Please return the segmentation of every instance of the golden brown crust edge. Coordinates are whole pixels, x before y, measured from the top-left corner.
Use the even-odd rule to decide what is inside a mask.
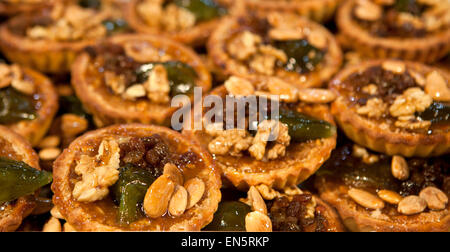
[[[96,125],[99,127],[115,124],[126,123],[143,123],[147,124],[154,123],[162,125],[170,125],[170,117],[178,108],[171,108],[169,103],[168,107],[159,106],[159,111],[149,111],[145,112],[139,111],[130,111],[125,108],[121,109],[121,106],[115,106],[104,99],[100,99],[99,96],[89,90],[89,84],[86,78],[86,72],[89,62],[89,57],[87,53],[83,53],[78,56],[72,68],[72,84],[78,96],[87,110],[93,114]],[[179,43],[160,36],[139,34],[141,35],[124,35],[116,36],[107,41],[114,43],[123,43],[127,41],[132,41],[136,40],[147,41],[157,46],[163,46],[173,50],[177,50],[187,58],[189,58],[189,64],[195,69],[199,76],[198,85],[205,92],[211,88],[212,78],[206,66],[200,57],[191,49]]]
[[[314,196],[314,198],[317,204],[317,206],[320,206],[324,208],[324,212],[322,213],[326,219],[328,223],[327,228],[327,232],[345,232],[345,228],[339,216],[334,208],[320,198],[316,196]]]
[[[16,230],[21,224],[23,219],[31,213],[35,206],[34,197],[32,196],[20,197],[15,204],[15,206],[11,209],[6,218],[0,218],[0,232],[11,232]],[[17,153],[23,157],[22,161],[34,168],[40,170],[39,159],[37,155],[30,145],[23,137],[12,131],[7,128],[0,126],[0,136],[6,141],[12,144],[14,149]]]
[[[355,142],[372,150],[390,155],[400,155],[408,157],[416,156],[421,157],[438,156],[450,152],[450,132],[443,134],[428,135],[405,132],[395,132],[384,129],[378,124],[360,116],[348,106],[345,97],[340,97],[336,87],[351,74],[360,70],[365,69],[371,66],[381,65],[384,60],[374,60],[361,64],[347,67],[338,74],[330,83],[330,88],[338,93],[338,99],[331,105],[331,112],[346,135]],[[405,62],[407,67],[411,67],[416,70],[426,71],[428,74],[433,68],[428,67],[419,63],[409,62]],[[445,72],[439,71],[445,76],[448,76]]]
[[[389,39],[379,38],[372,36],[358,25],[352,17],[351,12],[356,0],[350,0],[343,3],[338,10],[337,15],[337,22],[343,45],[354,48],[362,54],[374,58],[393,58],[430,63],[444,57],[450,49],[450,29],[441,32],[421,39]]]
[[[139,124],[130,124],[126,125],[117,125],[89,132],[75,140],[54,163],[54,181],[52,185],[52,189],[55,194],[53,200],[61,213],[64,217],[76,230],[85,231],[127,231],[120,228],[106,225],[93,219],[80,207],[80,203],[73,199],[69,175],[71,170],[71,166],[74,161],[76,149],[85,146],[87,141],[101,141],[103,134],[114,134],[114,132],[139,132],[136,134],[154,134],[164,132],[169,136],[177,139],[185,145],[189,145],[195,153],[197,153],[211,170],[202,172],[202,176],[207,177],[207,181],[205,181],[207,194],[202,200],[199,206],[193,207],[200,209],[192,218],[176,224],[170,227],[169,231],[200,231],[200,229],[210,223],[221,199],[221,194],[220,190],[221,186],[220,174],[215,167],[211,156],[199,146],[182,137],[181,134],[163,127]]]
[[[446,214],[442,214],[438,212],[434,212],[422,213],[418,215],[409,217],[407,215],[405,220],[401,221],[397,218],[397,222],[373,218],[368,210],[362,210],[352,199],[342,197],[338,189],[334,189],[327,183],[326,179],[319,177],[316,181],[316,186],[319,191],[319,194],[321,198],[335,208],[336,208],[344,224],[350,231],[357,232],[440,232],[450,232],[450,205],[444,210]]]
[[[30,69],[24,67],[24,73],[32,78],[35,85],[36,85],[37,89],[42,101],[41,106],[37,112],[37,119],[30,121],[23,121],[9,126],[9,128],[13,130],[27,139],[32,145],[32,146],[36,146],[45,135],[50,126],[59,106],[58,101],[58,95],[56,90],[50,80],[45,77],[41,74]]]

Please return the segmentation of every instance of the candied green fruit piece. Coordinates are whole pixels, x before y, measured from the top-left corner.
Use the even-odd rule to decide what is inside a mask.
[[[447,104],[434,102],[432,105],[419,115],[423,120],[430,121],[434,124],[445,124],[450,122],[450,105]]]
[[[114,34],[127,32],[129,29],[128,23],[123,19],[119,19],[121,18],[117,19],[109,19],[102,22],[103,26],[106,28],[108,35],[114,35]]]
[[[31,167],[27,164],[23,162],[19,161],[12,160],[4,157],[0,157],[0,204],[1,204],[15,200],[21,197],[33,194],[36,190],[52,182],[52,173],[44,171],[40,171]]]
[[[0,90],[0,124],[9,124],[18,122],[24,120],[33,120],[37,118],[35,105],[32,97],[27,96],[17,91],[13,87],[8,87]]]
[[[274,44],[275,47],[285,52],[288,58],[288,62],[286,64],[282,63],[281,67],[284,67],[286,71],[296,72],[302,74],[308,73],[314,71],[319,64],[324,60],[325,52],[317,48],[310,44],[308,40],[304,39],[299,40],[275,41]]]
[[[226,201],[220,203],[217,211],[214,215],[213,221],[207,226],[206,226],[204,230],[211,231],[245,231],[245,218],[247,214],[251,212],[250,206],[238,201]]]
[[[227,9],[223,7],[213,0],[175,0],[175,4],[178,6],[186,9],[195,15],[197,21],[201,22],[210,20],[227,14]]]

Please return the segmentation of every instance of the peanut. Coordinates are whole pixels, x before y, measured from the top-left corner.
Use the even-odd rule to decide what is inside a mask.
[[[168,210],[171,215],[176,217],[180,216],[184,213],[187,208],[188,200],[188,193],[186,189],[182,186],[178,186],[177,185],[176,190],[171,199],[169,205]]]
[[[417,214],[422,212],[426,209],[427,205],[426,201],[421,198],[417,196],[408,196],[398,203],[398,212],[399,212],[406,215],[412,215]]]
[[[183,185],[184,181],[183,175],[182,174],[180,170],[175,165],[171,163],[167,163],[164,167],[164,169],[163,174],[164,174],[168,175],[170,179],[179,185]]]
[[[444,192],[439,189],[435,187],[427,187],[420,192],[419,197],[426,201],[428,208],[432,210],[441,210],[445,209],[448,203],[448,197]]]
[[[450,89],[447,82],[443,76],[436,71],[434,71],[428,75],[426,79],[426,83],[425,88],[426,93],[430,95],[433,99],[433,100],[438,101],[446,102],[450,101]]]
[[[162,216],[167,212],[168,208],[169,202],[175,190],[175,183],[168,176],[164,174],[154,181],[154,183],[150,187],[147,192],[144,199],[144,205],[143,203],[145,213],[151,218],[158,218]]]
[[[402,196],[395,192],[388,190],[379,190],[377,194],[381,199],[390,204],[397,205],[403,198]]]
[[[251,204],[252,208],[253,211],[257,211],[267,215],[267,207],[261,195],[257,189],[255,188],[257,187],[251,186],[248,192],[248,198]]]
[[[410,175],[410,173],[408,165],[406,161],[403,157],[399,156],[395,156],[392,158],[391,167],[391,171],[393,176],[398,179],[403,181],[408,179]]]
[[[188,193],[188,204],[187,209],[189,209],[196,205],[202,198],[204,194],[205,190],[205,184],[201,179],[197,178],[193,178],[193,179],[188,180],[184,185]]]
[[[383,209],[385,205],[383,201],[381,199],[374,195],[370,193],[363,190],[357,189],[351,189],[348,191],[348,195],[356,202],[360,205],[367,208],[375,210],[379,209]]]
[[[269,217],[266,215],[257,211],[255,211],[247,214],[245,218],[245,224],[247,233],[248,232],[271,232],[272,230],[272,223]]]
[[[61,224],[59,220],[57,218],[51,217],[48,221],[44,226],[43,228],[43,232],[61,232],[62,230]]]
[[[336,95],[331,91],[324,89],[320,89],[306,88],[304,89],[300,89],[299,92],[299,99],[302,101],[309,103],[329,103],[335,100],[336,99]]]

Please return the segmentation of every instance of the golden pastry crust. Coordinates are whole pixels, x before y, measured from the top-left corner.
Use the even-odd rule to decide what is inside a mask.
[[[14,1],[4,1],[0,2],[0,16],[13,16],[19,14],[26,13],[30,13],[47,8],[51,7],[55,1],[56,0],[29,1],[31,2],[23,1],[16,1],[12,0]]]
[[[0,125],[0,142],[5,145],[2,148],[1,155],[13,159],[22,161],[34,168],[40,170],[38,156],[27,141],[22,137],[8,129]],[[20,225],[23,219],[31,213],[35,207],[34,196],[27,196],[20,198],[10,205],[7,205],[4,210],[0,211],[0,232],[6,232],[15,231]]]
[[[256,186],[262,184],[278,189],[296,185],[305,180],[317,171],[320,167],[329,157],[336,144],[336,135],[330,138],[314,140],[302,143],[292,143],[287,147],[285,156],[271,161],[259,161],[248,155],[241,156],[223,155],[216,155],[215,160],[217,165],[222,171],[222,176],[228,180],[236,187],[241,190],[247,189],[251,186]],[[313,105],[312,104],[300,103],[296,108],[304,113],[329,122],[334,124],[328,105],[319,104]],[[204,148],[208,148],[208,145],[214,138],[204,131],[183,130],[183,134],[200,143]],[[222,86],[212,90],[211,95],[217,95],[224,98],[228,93],[225,88]]]
[[[23,68],[24,74],[29,77],[37,89],[34,94],[39,98],[40,105],[37,111],[37,118],[30,121],[22,121],[6,126],[26,138],[33,146],[36,146],[45,135],[50,127],[59,106],[58,101],[58,95],[56,90],[51,81],[41,74],[33,70],[27,68]]]
[[[372,35],[360,26],[353,16],[352,13],[357,0],[351,0],[343,3],[339,8],[337,14],[337,24],[339,29],[341,42],[345,46],[350,47],[369,57],[376,58],[393,58],[430,63],[435,61],[443,57],[448,53],[450,46],[448,42],[450,39],[450,29],[445,29],[435,33],[429,34],[422,38],[381,38]]]
[[[290,1],[268,0],[244,0],[251,9],[255,9],[265,11],[275,11],[294,12],[318,22],[324,22],[332,18],[338,6],[343,0],[298,0]]]
[[[221,196],[220,190],[221,184],[219,173],[214,164],[211,156],[199,146],[188,140],[178,133],[162,127],[136,124],[118,125],[87,133],[73,142],[54,163],[54,181],[52,188],[55,194],[53,201],[63,216],[76,230],[85,231],[153,231],[161,230],[172,231],[198,231],[212,221],[214,213],[217,209]],[[94,146],[98,146],[105,137],[119,138],[124,137],[145,137],[158,134],[170,143],[170,147],[181,152],[190,150],[199,156],[204,167],[195,173],[195,177],[201,179],[205,184],[205,194],[199,203],[179,217],[174,218],[165,216],[155,219],[145,218],[125,228],[118,225],[115,212],[117,211],[110,199],[92,203],[81,203],[75,200],[72,194],[74,184],[72,180],[75,164],[81,154],[86,153]],[[95,212],[97,208],[101,208],[103,215]]]
[[[72,83],[78,96],[87,110],[94,114],[95,123],[99,126],[103,126],[118,123],[133,123],[131,122],[166,124],[170,124],[170,117],[177,108],[171,108],[169,104],[159,104],[151,102],[150,100],[141,102],[144,109],[138,107],[136,102],[123,100],[120,96],[117,96],[108,91],[106,86],[103,85],[101,89],[93,89],[92,82],[98,81],[88,76],[87,71],[91,64],[90,57],[87,53],[82,53],[76,60],[72,70]],[[201,59],[196,55],[194,51],[180,44],[169,39],[158,36],[150,35],[122,35],[109,39],[110,43],[117,44],[122,46],[127,43],[144,42],[160,50],[165,51],[176,59],[189,65],[194,68],[198,76],[196,83],[196,87],[201,87],[205,92],[211,88],[211,77],[209,72]]]
[[[316,211],[319,210],[327,222],[327,225],[323,228],[328,232],[345,232],[345,229],[339,216],[334,208],[317,196],[313,195],[314,199],[317,205],[316,207]],[[312,232],[316,229],[316,225],[311,226],[313,227],[309,227],[304,231],[308,232]]]
[[[399,131],[397,127],[387,127],[378,121],[364,117],[356,112],[357,108],[349,102],[349,98],[342,91],[344,80],[354,73],[362,72],[370,67],[381,66],[384,60],[375,60],[366,62],[358,65],[350,66],[341,71],[330,83],[330,88],[337,93],[339,98],[332,104],[331,111],[341,128],[347,136],[355,142],[370,149],[390,155],[401,155],[406,157],[417,156],[421,157],[438,156],[450,152],[450,134],[448,126],[437,132],[434,130],[432,134],[413,132],[404,130]],[[424,75],[432,72],[435,70],[442,74],[449,81],[449,76],[444,72],[434,68],[428,67],[419,63],[407,62],[400,62],[406,65],[406,67]]]
[[[450,205],[445,210],[437,211],[430,211],[411,216],[402,215],[392,216],[383,216],[386,218],[375,218],[372,212],[359,205],[347,195],[349,187],[331,182],[323,177],[318,177],[316,183],[320,197],[331,205],[336,208],[343,221],[345,226],[351,231],[356,232],[439,232],[450,232]]]
[[[244,16],[228,17],[221,22],[208,41],[208,49],[209,55],[216,65],[222,70],[225,75],[233,75],[255,80],[260,81],[272,76],[263,74],[259,74],[249,68],[248,63],[243,63],[231,56],[227,49],[227,44],[237,33],[260,28],[242,24],[248,23],[253,24],[258,23],[257,19],[261,23],[267,22],[268,14],[265,12],[255,12]],[[339,69],[342,63],[342,52],[333,35],[322,26],[312,21],[291,13],[276,13],[272,12],[270,14],[277,14],[291,24],[296,26],[297,30],[310,29],[321,35],[326,41],[326,53],[320,67],[311,72],[300,74],[296,72],[289,72],[282,69],[278,70],[274,75],[299,88],[315,87],[319,87],[325,82],[329,80]],[[263,34],[264,37],[269,34]]]
[[[146,24],[142,18],[139,15],[137,11],[137,5],[143,0],[131,0],[126,4],[125,11],[125,17],[130,26],[139,33],[163,35],[180,42],[186,44],[193,46],[201,46],[206,42],[208,38],[218,25],[222,19],[222,18],[215,19],[210,21],[202,22],[198,24],[191,28],[184,30],[176,32],[168,32],[162,31],[158,28],[152,27]],[[234,15],[243,12],[243,1],[227,0],[218,0],[219,3],[223,5],[228,7],[230,13],[228,14]]]

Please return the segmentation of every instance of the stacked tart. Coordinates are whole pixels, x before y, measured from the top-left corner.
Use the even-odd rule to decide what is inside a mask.
[[[271,77],[277,77],[297,87],[318,87],[328,80],[338,71],[342,61],[342,53],[333,36],[323,27],[309,20],[294,14],[279,12],[266,12],[256,11],[244,16],[237,16],[223,21],[217,28],[209,40],[208,47],[211,59],[227,75],[234,75],[246,78],[258,80]]]

